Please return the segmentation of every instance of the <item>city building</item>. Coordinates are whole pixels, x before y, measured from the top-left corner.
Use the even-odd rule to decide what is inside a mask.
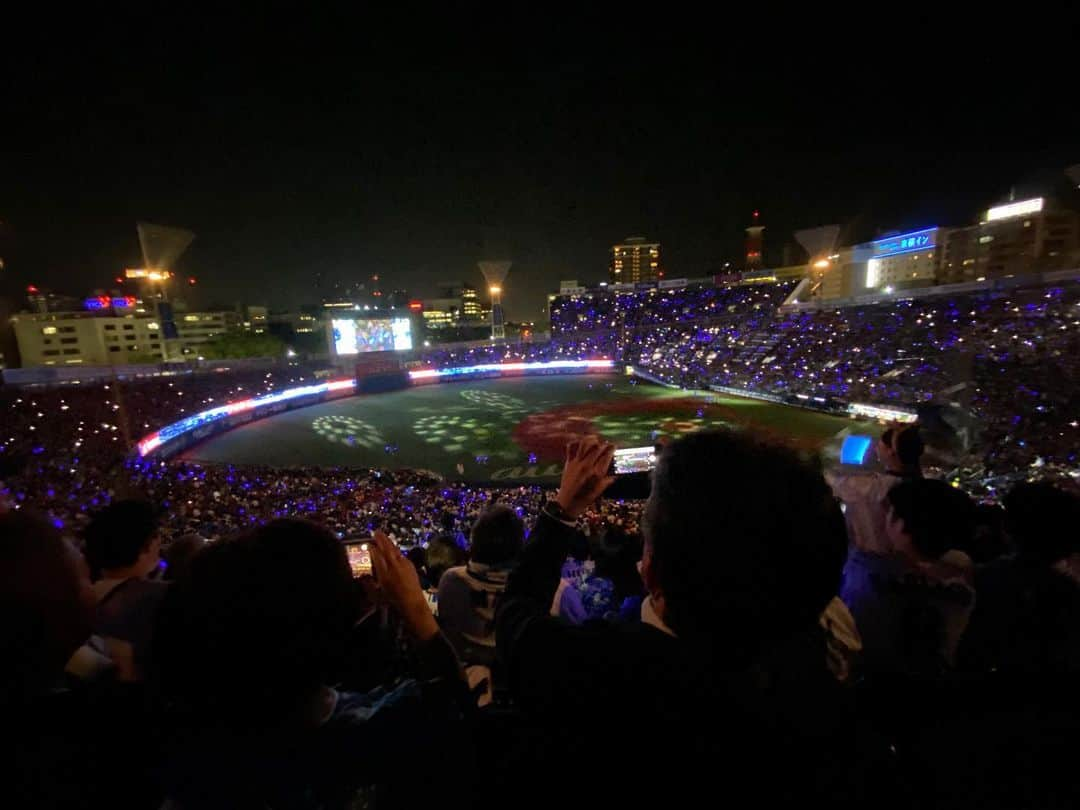
[[[936,282],[942,254],[941,229],[934,227],[916,231],[888,236],[853,248],[855,265],[865,263],[865,275],[859,289],[853,290],[856,294],[881,290],[898,289],[906,287],[931,286]]]
[[[159,362],[163,356],[165,344],[159,322],[155,318],[130,315],[99,314],[87,311],[58,313],[23,313],[12,316],[11,321],[23,366],[78,365],[119,365],[144,362]]]
[[[75,297],[39,288],[35,285],[29,285],[26,289],[28,303],[33,311],[40,313],[74,311],[78,309],[81,302]]]
[[[1065,269],[1080,265],[1080,214],[1061,208],[1048,199],[1035,198],[1010,202],[988,209],[977,225],[953,229],[946,237],[940,279],[945,283],[1001,278],[1030,273]]]
[[[322,332],[323,328],[318,318],[306,312],[280,312],[270,316],[270,325],[278,328],[278,332],[299,335],[311,335],[317,332]]]
[[[475,286],[461,281],[440,282],[437,286],[437,297],[420,300],[418,310],[421,314],[426,328],[441,329],[465,323],[481,322],[490,314],[490,310],[485,307]]]
[[[455,324],[460,320],[461,312],[461,300],[456,298],[431,298],[422,300],[420,312],[426,328],[439,329],[446,328]]]
[[[268,326],[268,308],[264,306],[248,306],[245,310],[245,316],[242,325],[244,331],[254,334],[266,334]]]
[[[661,265],[661,245],[657,242],[649,242],[645,237],[633,236],[625,239],[623,243],[612,246],[609,270],[609,280],[613,283],[633,283],[657,281],[663,277]]]
[[[464,320],[477,320],[481,318],[483,308],[479,300],[477,290],[473,285],[467,284],[463,284],[461,290],[461,302],[462,300],[461,313]]]
[[[181,355],[197,354],[200,346],[220,338],[229,332],[237,329],[241,323],[239,314],[234,311],[225,310],[210,312],[189,312],[177,315],[176,322],[178,334],[177,341]]]
[[[808,292],[810,297],[825,300],[847,298],[882,291],[890,291],[922,286],[930,286],[937,283],[942,254],[942,229],[933,227],[905,233],[890,234],[879,239],[850,247],[838,248],[828,255],[812,257],[806,269],[806,276],[809,280]]]

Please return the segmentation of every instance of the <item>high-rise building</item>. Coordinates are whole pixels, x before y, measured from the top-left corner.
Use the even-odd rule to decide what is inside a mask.
[[[623,243],[612,246],[609,270],[609,278],[612,283],[632,283],[656,281],[664,277],[661,265],[661,245],[657,242],[649,242],[645,237],[632,236],[625,239]]]
[[[482,307],[478,297],[477,289],[472,285],[467,283],[462,285],[460,299],[461,297],[461,314],[464,320],[478,320],[481,316]]]
[[[1036,272],[1064,269],[1080,264],[1080,214],[1061,208],[1043,197],[1005,203],[987,210],[978,225],[952,229],[946,237],[940,276],[940,282],[949,283],[999,278]]]

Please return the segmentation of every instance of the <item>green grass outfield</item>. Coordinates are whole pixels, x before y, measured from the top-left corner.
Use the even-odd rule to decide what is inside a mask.
[[[707,427],[738,426],[809,448],[832,449],[843,431],[855,428],[851,419],[751,399],[677,391],[611,374],[492,379],[428,385],[391,393],[347,398],[276,415],[214,437],[186,452],[183,458],[205,462],[283,466],[406,467],[432,470],[448,477],[474,481],[551,482],[556,480],[565,443],[575,435],[595,432],[623,447],[653,445],[656,435],[676,435]]]

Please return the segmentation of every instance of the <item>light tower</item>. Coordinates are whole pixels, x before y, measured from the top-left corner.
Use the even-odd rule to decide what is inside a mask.
[[[480,261],[478,265],[488,285],[488,290],[491,298],[492,326],[491,339],[505,339],[505,331],[504,318],[501,303],[501,298],[503,283],[512,263],[511,261]]]
[[[189,230],[143,222],[137,222],[137,231],[142,251],[145,274],[127,276],[133,278],[142,278],[152,282],[160,282],[158,293],[161,300],[168,300],[167,282],[173,277],[172,268],[194,239],[196,235]]]
[[[759,211],[755,210],[752,215],[752,225],[746,228],[745,255],[745,271],[751,271],[760,270],[762,266],[763,238],[764,226],[759,224]]]

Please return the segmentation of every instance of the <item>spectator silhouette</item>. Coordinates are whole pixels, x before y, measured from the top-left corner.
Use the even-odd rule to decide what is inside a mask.
[[[607,476],[613,449],[592,439],[570,446],[557,499],[546,506],[512,576],[498,615],[498,644],[513,696],[535,735],[534,772],[557,768],[559,763],[590,762],[589,772],[563,767],[558,793],[583,801],[680,804],[713,794],[719,782],[730,795],[750,795],[765,803],[816,797],[834,804],[866,800],[867,774],[875,771],[882,747],[870,744],[855,722],[843,688],[829,674],[819,617],[836,592],[847,545],[843,518],[818,469],[789,451],[726,432],[699,432],[670,444],[660,457],[646,511],[642,572],[647,594],[638,623],[589,622],[575,627],[547,614],[574,531],[574,521],[612,481]],[[592,773],[613,773],[637,760],[645,770],[634,779],[592,780]]]
[[[351,628],[357,617],[357,598],[344,548],[326,529],[301,521],[280,519],[239,539],[215,544],[194,557],[189,573],[170,589],[161,612],[155,649],[155,682],[171,710],[173,727],[166,785],[168,795],[182,807],[270,806],[343,807],[362,799],[394,804],[421,801],[424,786],[409,778],[411,769],[402,753],[425,734],[454,723],[459,667],[424,599],[415,569],[386,536],[377,531],[372,542],[374,566],[381,593],[417,642],[421,678],[367,693],[340,692],[330,687],[345,665]]]

